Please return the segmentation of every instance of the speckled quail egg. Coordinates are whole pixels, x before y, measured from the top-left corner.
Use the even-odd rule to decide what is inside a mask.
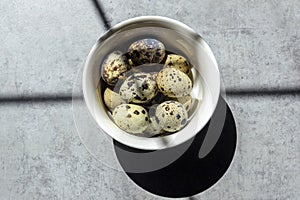
[[[144,73],[142,72],[140,73],[136,73],[128,77],[123,83],[120,88],[119,95],[120,93],[121,98],[127,101],[135,103],[145,103],[150,101],[157,93],[157,87],[156,82],[152,75],[148,73]]]
[[[128,50],[128,52],[133,62],[139,65],[149,63],[160,63],[163,59],[165,56],[165,47],[163,43],[155,39],[152,39],[148,38],[150,39],[145,39],[139,40],[131,44]]]
[[[123,104],[124,103],[126,102],[121,98],[119,94],[113,91],[109,88],[106,88],[104,92],[104,101],[105,105],[110,109],[108,110],[112,110],[119,105]]]
[[[142,106],[131,104],[121,104],[114,109],[112,114],[115,124],[121,129],[129,133],[137,134],[141,134],[142,132],[146,130],[149,124],[149,118],[148,113]]]
[[[160,71],[157,76],[156,80],[158,88],[162,93],[168,97],[182,97],[190,94],[190,93],[192,89],[192,82],[190,78],[184,73],[174,68],[165,68]]]
[[[165,101],[158,106],[155,113],[155,119],[156,121],[162,129],[168,132],[175,132],[181,129],[186,125],[188,117],[187,111],[181,103],[174,101]]]
[[[187,74],[191,73],[190,72],[191,65],[190,64],[183,56],[174,54],[170,54],[169,56],[168,54],[166,61],[164,65],[164,68],[174,68],[179,70]]]
[[[107,57],[104,61],[101,68],[101,75],[103,79],[107,84],[112,85],[116,84],[117,83],[119,79],[124,78],[125,72],[127,72],[131,68],[125,55],[123,55],[121,51],[115,51],[110,54]]]

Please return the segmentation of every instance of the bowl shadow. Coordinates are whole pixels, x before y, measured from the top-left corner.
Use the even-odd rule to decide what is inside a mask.
[[[214,125],[209,121],[206,125],[195,137],[182,144],[172,148],[154,151],[149,151],[141,150],[129,147],[114,140],[113,142],[116,156],[121,166],[131,180],[146,191],[160,196],[176,198],[193,196],[206,190],[218,182],[227,171],[233,159],[236,148],[237,140],[237,134],[235,121],[231,111],[224,99],[220,97],[215,111],[213,116],[225,115],[224,125],[220,134],[216,134],[216,142],[210,152],[203,158],[199,158],[199,151],[208,132],[209,127]],[[224,107],[226,111],[226,115],[219,112],[225,112],[219,107]],[[218,121],[213,122],[218,124]]]

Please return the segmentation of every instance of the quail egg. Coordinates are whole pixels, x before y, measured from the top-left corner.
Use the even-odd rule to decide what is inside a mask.
[[[185,96],[189,95],[192,89],[192,82],[190,78],[186,74],[181,71],[174,68],[163,68],[158,74],[156,80],[158,88],[165,96],[170,97],[176,97],[176,98]]]
[[[137,134],[141,134],[142,132],[146,130],[149,124],[149,119],[148,112],[142,106],[131,104],[121,104],[114,109],[112,114],[114,121],[119,128],[129,133]]]
[[[105,105],[110,109],[108,110],[112,110],[119,105],[120,105],[122,104],[126,102],[121,98],[119,94],[111,90],[110,88],[106,88],[104,92],[104,99]]]
[[[190,72],[191,65],[190,64],[183,56],[174,54],[170,54],[169,56],[168,54],[166,61],[164,65],[164,68],[174,68],[179,70],[187,74],[191,73]]]
[[[116,84],[117,83],[119,79],[124,78],[125,72],[127,72],[131,68],[125,55],[123,55],[121,51],[115,51],[110,54],[107,57],[104,61],[101,68],[101,75],[103,79],[107,84],[112,85]]]
[[[152,39],[148,38],[150,39],[145,39],[139,40],[131,44],[128,50],[128,52],[133,62],[139,65],[149,63],[160,63],[163,59],[165,56],[165,47],[163,43],[155,39]]]
[[[152,74],[148,73],[140,72],[142,73],[136,73],[128,77],[123,83],[120,88],[119,95],[120,93],[121,98],[130,102],[137,103],[144,103],[149,102],[152,98],[156,96],[157,92],[157,87],[155,79],[154,79]]]
[[[166,101],[162,103],[156,108],[155,117],[156,121],[162,129],[168,132],[175,132],[181,129],[186,125],[188,117],[187,111],[181,103],[174,101]]]

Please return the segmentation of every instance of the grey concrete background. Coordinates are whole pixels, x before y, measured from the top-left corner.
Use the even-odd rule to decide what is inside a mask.
[[[279,1],[241,1],[235,0],[223,1],[219,0],[187,1],[123,1],[116,1],[102,1],[105,12],[112,25],[131,17],[142,15],[158,15],[167,16],[182,21],[200,33],[212,48],[220,67],[226,88],[243,91],[250,88],[256,90],[300,88],[300,1],[295,0]],[[0,101],[0,199],[162,199],[143,190],[132,183],[123,173],[110,169],[92,157],[87,151],[77,135],[72,116],[71,100],[64,101],[22,102],[10,101]],[[0,4],[0,71],[0,98],[24,96],[46,95],[71,95],[73,82],[89,51],[96,39],[105,31],[91,1],[69,0],[62,1],[56,0],[36,1],[2,0]],[[298,199],[300,195],[300,94],[249,95],[245,94],[226,96],[236,119],[239,141],[236,156],[228,173],[211,189],[195,197],[195,199]]]

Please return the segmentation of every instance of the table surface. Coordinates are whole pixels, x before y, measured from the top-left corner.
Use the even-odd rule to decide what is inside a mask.
[[[76,132],[72,114],[72,104],[71,99],[73,84],[78,71],[82,66],[90,49],[100,35],[105,32],[105,28],[91,0],[48,0],[40,1],[0,0],[0,38],[1,42],[0,57],[0,199],[163,199],[145,191],[134,184],[121,172],[113,170],[95,159],[86,149]],[[141,0],[137,1],[103,1],[101,3],[106,16],[111,25],[132,17],[144,15],[158,15],[170,17],[183,22],[197,31],[207,41],[215,55],[227,90],[227,101],[236,119],[239,140],[235,158],[228,172],[213,188],[193,198],[198,199],[298,199],[300,195],[300,53],[300,0],[278,1],[239,0],[167,1]]]

